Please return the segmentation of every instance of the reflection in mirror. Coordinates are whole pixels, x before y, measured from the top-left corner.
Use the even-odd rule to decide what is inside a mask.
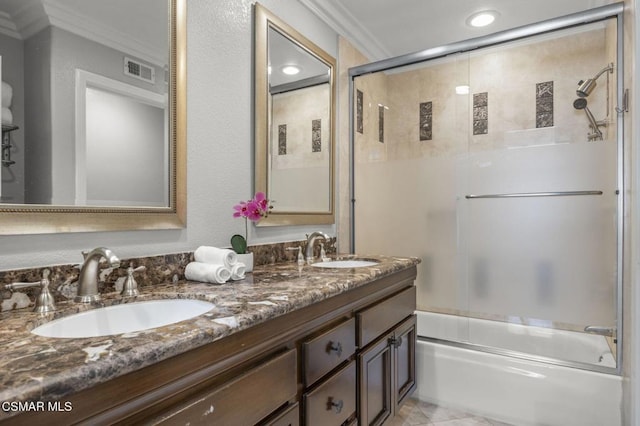
[[[256,4],[256,105],[256,190],[266,192],[274,207],[272,213],[259,225],[322,224],[334,222],[333,208],[334,106],[334,83],[335,59],[258,4]]]
[[[6,19],[0,21],[0,50],[2,89],[3,161],[0,188],[0,234],[20,233],[128,229],[180,228],[184,223],[186,188],[184,181],[185,129],[185,0],[109,0],[2,0],[0,11]],[[20,222],[26,226],[19,228],[14,225]]]

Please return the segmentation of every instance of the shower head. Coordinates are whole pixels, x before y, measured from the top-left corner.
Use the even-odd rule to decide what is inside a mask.
[[[601,70],[592,78],[585,80],[580,80],[578,83],[579,87],[576,91],[577,96],[584,98],[589,96],[595,88],[597,84],[596,81],[603,73],[608,72],[612,73],[614,68],[613,63],[611,63]]]
[[[584,110],[587,117],[589,121],[590,125],[593,130],[593,136],[598,139],[602,141],[603,136],[593,115],[589,109],[587,105],[587,99],[583,98],[576,98],[573,103],[573,107],[578,110]]]
[[[577,90],[576,91],[577,96],[584,98],[590,95],[592,91],[593,91],[597,84],[595,80],[596,79],[587,79],[586,81],[582,80],[578,81],[579,86]],[[574,103],[574,108],[575,106],[575,101]]]

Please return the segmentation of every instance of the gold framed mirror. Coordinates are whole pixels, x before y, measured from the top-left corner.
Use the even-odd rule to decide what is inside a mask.
[[[51,40],[63,39],[69,42],[97,48],[74,49],[73,53],[101,51],[120,72],[108,74],[67,62],[69,55],[54,56],[52,60],[71,70],[64,78],[73,82],[75,92],[64,100],[71,111],[70,124],[55,122],[61,113],[52,114],[50,134],[69,142],[65,150],[54,143],[39,152],[30,145],[33,152],[25,152],[25,185],[40,185],[47,195],[26,197],[22,203],[3,200],[0,204],[0,235],[184,228],[186,220],[186,0],[168,0],[164,3],[151,0],[148,6],[155,8],[140,7],[143,16],[135,18],[127,0],[116,0],[120,6],[95,2],[94,16],[78,22],[86,23],[96,22],[97,34],[104,27],[104,38],[110,40],[103,44],[79,31],[47,24],[56,20],[44,15],[44,25],[38,34],[21,34],[19,25],[15,38],[23,43],[26,54],[32,39],[48,33]],[[91,121],[88,107],[84,109],[85,101],[89,104],[90,90],[101,96],[105,94],[98,90],[108,86],[116,88],[113,93],[131,96],[140,94],[139,101],[124,100],[140,110],[161,105],[152,113],[160,127],[149,138],[155,152],[135,150],[131,143],[140,137],[127,134],[129,146],[116,139],[124,139],[126,127],[120,121],[92,113],[98,119]],[[162,48],[158,56],[151,53],[154,40],[140,41],[127,38],[123,29],[107,28],[106,21],[110,18],[121,25],[136,19],[139,27],[147,25],[139,19],[160,17],[152,22],[158,27],[146,32],[154,35]],[[97,121],[103,128],[111,127],[119,131],[122,138],[102,139],[100,149],[118,142],[119,150],[109,153],[110,157],[89,157],[89,130],[100,133],[91,125]],[[47,3],[44,13],[78,13],[91,2],[56,0]],[[23,124],[26,136],[34,138],[44,125],[28,115],[34,111],[25,105]],[[93,181],[99,183],[114,196],[91,196],[89,174],[99,165],[104,173],[93,177]],[[145,198],[150,191],[142,179],[151,180],[158,195],[155,199]],[[57,190],[54,174],[67,176],[67,182]],[[138,187],[138,197],[126,198],[121,195],[131,192],[129,187]],[[65,166],[55,165],[50,159],[56,156],[66,158]],[[66,50],[55,47],[53,40],[47,48],[56,54]],[[68,134],[56,135],[60,128],[76,129]],[[128,11],[129,16],[119,15],[109,17],[107,12],[115,14],[120,10]],[[87,138],[86,145],[79,149],[79,135]],[[32,84],[25,78],[25,100]],[[50,195],[56,191],[69,195],[65,198]],[[36,169],[44,178],[28,176]],[[86,97],[79,97],[79,87],[86,90]],[[10,167],[3,163],[3,179]],[[139,169],[136,174],[126,175],[127,170]],[[105,20],[100,25],[92,18]],[[51,75],[58,72],[51,66]]]
[[[260,221],[258,226],[271,226],[317,224],[331,224],[335,222],[334,166],[335,160],[335,113],[336,91],[335,83],[336,61],[333,57],[289,25],[257,3],[254,7],[255,17],[254,75],[255,81],[255,190],[264,192],[272,203],[273,209],[268,217]]]

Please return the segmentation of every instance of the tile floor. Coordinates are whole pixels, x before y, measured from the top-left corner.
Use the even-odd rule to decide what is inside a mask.
[[[390,424],[390,426],[510,426],[509,424],[473,415],[456,410],[442,407],[429,403],[420,401],[414,398],[410,398],[403,406],[397,416]]]

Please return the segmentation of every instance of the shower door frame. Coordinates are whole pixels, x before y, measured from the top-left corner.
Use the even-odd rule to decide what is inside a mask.
[[[616,368],[604,367],[519,353],[498,348],[479,347],[473,343],[449,342],[445,343],[484,351],[599,372],[620,375],[622,370],[623,354],[623,287],[624,265],[624,219],[625,197],[624,115],[626,108],[624,81],[624,31],[623,24],[624,2],[611,4],[479,37],[349,68],[349,148],[350,158],[349,162],[350,228],[350,252],[355,254],[355,133],[354,129],[355,119],[354,97],[355,93],[355,78],[361,76],[436,59],[481,48],[489,47],[533,36],[616,18],[616,36],[617,40],[616,53],[616,114],[617,173],[616,180],[617,185],[616,272],[616,323],[617,327],[616,360]]]

